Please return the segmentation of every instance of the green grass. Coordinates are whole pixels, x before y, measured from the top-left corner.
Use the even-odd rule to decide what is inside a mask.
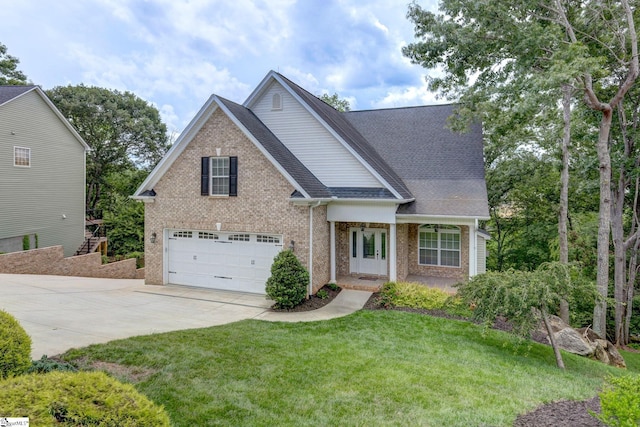
[[[489,330],[482,334],[482,327],[469,323],[393,311],[361,311],[352,315],[330,321],[294,324],[247,321],[216,327],[131,338],[68,352],[64,359],[86,358],[157,370],[155,374],[134,385],[155,402],[164,405],[176,426],[210,425],[373,426],[387,425],[456,426],[509,426],[518,414],[528,411],[543,403],[564,399],[593,398],[607,373],[619,374],[623,371],[565,353],[566,371],[557,370],[551,348],[537,344],[517,346],[515,339],[505,333]],[[632,366],[638,367],[638,359],[633,359]]]

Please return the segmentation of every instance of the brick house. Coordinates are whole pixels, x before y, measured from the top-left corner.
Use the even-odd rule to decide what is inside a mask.
[[[280,250],[290,248],[310,272],[310,294],[329,282],[341,283],[351,278],[393,280],[421,277],[461,280],[485,271],[487,235],[478,229],[478,221],[489,218],[483,160],[483,142],[481,125],[473,125],[468,133],[456,134],[447,129],[446,122],[455,106],[445,105],[346,112],[339,112],[282,75],[271,70],[242,106],[213,94],[133,196],[145,203],[145,252],[147,284],[179,284],[262,293],[273,258]]]

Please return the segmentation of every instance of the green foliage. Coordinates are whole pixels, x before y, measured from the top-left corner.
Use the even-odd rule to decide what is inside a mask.
[[[126,255],[130,253],[142,253],[144,250],[144,204],[118,194],[112,194],[110,198],[112,202],[110,209],[104,211],[104,225],[107,231],[107,237],[109,241],[109,253],[115,255]]]
[[[17,69],[17,67],[20,61],[17,58],[7,54],[7,48],[4,44],[0,43],[0,85],[24,85],[28,84],[26,75]]]
[[[575,266],[569,266],[559,263],[547,263],[540,266],[537,270],[529,272],[525,271],[509,270],[504,272],[490,272],[472,277],[469,281],[458,285],[458,293],[464,301],[475,306],[473,313],[473,317],[481,321],[492,322],[500,316],[506,317],[514,326],[514,333],[525,337],[539,324],[539,312],[556,313],[562,299],[568,300],[570,306],[575,297],[585,298],[593,300],[598,296],[593,282],[581,279],[580,270]]]
[[[332,96],[326,93],[318,97],[323,101],[342,113],[343,112],[350,111],[350,105],[349,101],[345,99],[341,99],[337,93],[334,93]]]
[[[164,409],[156,405],[147,398],[136,391],[132,385],[123,384],[101,372],[56,372],[42,374],[29,374],[3,381],[0,386],[0,414],[13,414],[28,417],[31,424],[49,426],[140,426],[170,426],[170,421]]]
[[[400,282],[387,282],[383,286],[380,292],[379,303],[385,307],[404,307],[429,310],[443,310],[451,314],[467,317],[472,313],[468,310],[468,306],[458,297],[450,294],[438,288],[431,288],[423,284],[418,283]]]
[[[327,290],[323,289],[320,289],[316,294],[317,297],[321,299],[327,299],[329,295]]]
[[[337,291],[340,287],[335,283],[328,283],[326,286],[330,289],[334,291]]]
[[[35,247],[36,249],[39,248],[39,238],[38,234],[35,234]]]
[[[16,319],[10,314],[4,311],[0,310],[0,379],[13,377],[25,373],[31,365],[31,339]]]
[[[115,175],[133,169],[150,169],[161,159],[169,146],[166,127],[162,122],[157,108],[130,92],[122,92],[102,88],[80,85],[76,86],[59,86],[47,91],[47,95],[61,112],[75,127],[91,149],[87,154],[87,177],[86,210],[95,210],[103,197],[112,191],[107,180]]]
[[[24,251],[26,251],[30,249],[30,236],[28,235],[24,235],[22,241],[22,247]]]
[[[26,373],[46,373],[54,371],[65,371],[74,372],[78,370],[74,365],[60,360],[47,357],[47,355],[43,355],[40,360],[34,360],[31,366]]]
[[[277,308],[282,308],[286,309],[295,307],[302,302],[307,294],[307,287],[309,283],[309,275],[306,269],[300,262],[291,250],[283,250],[274,259],[271,269],[271,275],[267,281],[266,286],[266,293],[268,298],[274,301]]]
[[[125,259],[130,259],[135,258],[136,260],[136,268],[143,268],[144,266],[144,252],[132,252],[125,255]]]
[[[599,393],[601,404],[601,414],[594,414],[599,420],[612,427],[636,427],[640,425],[640,375],[631,376],[630,375],[619,377],[609,377],[602,392]]]

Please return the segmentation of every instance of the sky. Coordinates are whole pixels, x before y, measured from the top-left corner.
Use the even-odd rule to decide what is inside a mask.
[[[9,54],[20,59],[19,69],[34,83],[46,90],[58,86],[81,84],[131,92],[151,103],[158,109],[171,134],[179,134],[213,93],[242,104],[270,70],[276,70],[315,95],[336,93],[350,101],[352,110],[358,110],[432,104],[440,102],[426,87],[425,77],[429,71],[403,57],[400,49],[415,40],[413,24],[406,18],[409,0],[31,0],[0,0],[0,42],[6,46]],[[424,9],[436,10],[436,0],[419,0]]]

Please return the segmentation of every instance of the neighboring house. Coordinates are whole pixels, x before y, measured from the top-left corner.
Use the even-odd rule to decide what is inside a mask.
[[[23,250],[23,239],[27,236],[29,248],[63,245],[65,256],[72,256],[85,239],[85,154],[88,146],[38,86],[0,86],[0,252],[13,252]]]
[[[456,134],[447,129],[446,122],[455,109],[451,105],[399,108],[341,113],[273,70],[267,75],[242,106],[213,94],[133,197],[145,202],[145,250],[146,282],[150,284],[179,284],[263,293],[274,255],[290,247],[311,273],[310,294],[329,282],[339,282],[346,276],[400,280],[416,275],[461,280],[485,271],[485,240],[489,237],[478,229],[478,221],[489,218],[483,160],[482,126],[474,124],[468,134]]]

